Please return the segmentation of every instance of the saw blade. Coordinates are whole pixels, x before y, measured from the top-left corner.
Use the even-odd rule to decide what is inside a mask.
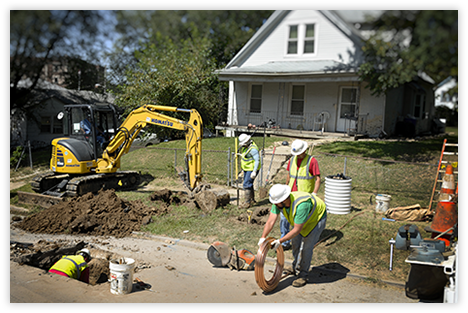
[[[226,266],[229,262],[231,258],[231,252],[229,248],[225,243],[219,242],[214,242],[209,248],[207,252],[207,255],[208,259],[213,265],[218,266]]]
[[[223,267],[220,253],[212,246],[210,246],[207,252],[207,257],[210,262],[215,266],[221,267],[222,265]]]

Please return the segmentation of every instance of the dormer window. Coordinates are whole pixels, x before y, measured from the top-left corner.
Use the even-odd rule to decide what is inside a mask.
[[[298,52],[298,25],[291,25],[289,28],[288,50],[288,54],[297,54]]]
[[[315,37],[315,25],[313,24],[307,24],[306,27],[304,42],[304,53],[314,53]]]
[[[289,25],[288,39],[287,44],[287,55],[296,55],[311,54],[315,53],[316,33],[316,24],[313,23],[309,24]]]

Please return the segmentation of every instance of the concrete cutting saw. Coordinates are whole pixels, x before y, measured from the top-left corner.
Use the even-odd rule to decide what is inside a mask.
[[[222,267],[226,266],[231,269],[244,270],[253,270],[255,262],[255,255],[248,250],[244,249],[238,250],[234,247],[230,248],[227,244],[219,241],[214,241],[208,249],[207,254],[207,258],[214,266],[218,267]]]

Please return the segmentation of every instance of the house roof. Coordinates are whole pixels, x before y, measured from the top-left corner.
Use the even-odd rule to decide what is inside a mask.
[[[252,75],[256,76],[260,75],[265,76],[271,75],[278,76],[318,74],[339,73],[356,73],[357,68],[351,65],[331,60],[306,60],[302,61],[274,61],[255,66],[235,67],[227,69],[223,69],[216,72],[220,75],[220,80],[223,76],[240,75],[245,76]]]
[[[37,88],[32,91],[31,95],[30,104],[33,105],[39,104],[49,99],[54,98],[65,104],[94,103],[103,103],[114,104],[115,96],[108,94],[102,94],[87,90],[75,90],[67,89],[43,80],[38,81]],[[31,86],[31,81],[28,79],[19,82],[18,86],[24,88]]]

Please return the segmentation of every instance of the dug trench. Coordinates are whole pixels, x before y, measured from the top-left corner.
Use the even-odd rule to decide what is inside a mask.
[[[169,213],[173,205],[184,205],[195,210],[200,210],[205,213],[229,203],[229,193],[221,191],[210,190],[210,187],[205,186],[194,195],[181,191],[173,191],[166,189],[156,191],[149,197],[154,205],[150,206],[145,205],[141,200],[129,201],[119,198],[113,190],[102,190],[95,194],[89,193],[80,197],[75,197],[68,201],[61,202],[12,224],[12,228],[17,228],[30,233],[74,235],[78,236],[83,235],[121,238],[131,236],[133,232],[139,232],[142,226],[151,223],[153,217]],[[110,273],[109,266],[109,261],[120,259],[120,255],[98,248],[102,242],[91,242],[63,240],[54,241],[46,240],[40,240],[35,243],[27,243],[10,241],[10,260],[22,264],[39,268],[46,271],[58,260],[65,255],[75,254],[79,250],[83,248],[89,248],[93,259],[89,262],[90,274],[89,284],[93,285],[108,282]],[[250,223],[264,224],[268,213],[268,208],[256,208],[250,216]],[[136,259],[134,271],[137,272],[145,268],[149,268],[153,265]],[[248,217],[246,212],[237,218],[242,222],[247,221]]]

